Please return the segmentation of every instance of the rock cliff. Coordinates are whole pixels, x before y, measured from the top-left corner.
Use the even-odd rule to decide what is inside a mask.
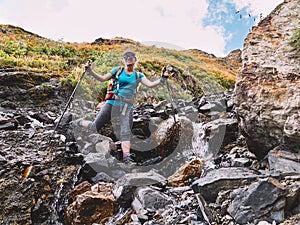
[[[239,116],[240,128],[246,138],[249,149],[256,154],[259,158],[263,158],[269,151],[277,146],[284,146],[295,152],[299,152],[300,138],[300,69],[299,50],[294,49],[289,43],[293,34],[300,25],[300,0],[286,0],[275,9],[255,27],[245,40],[242,55],[243,66],[237,78],[236,87],[236,98],[237,112]]]

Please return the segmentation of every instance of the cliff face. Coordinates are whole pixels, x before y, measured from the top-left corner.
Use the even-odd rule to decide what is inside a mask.
[[[249,149],[262,159],[272,148],[281,145],[287,146],[290,150],[298,152],[300,144],[300,65],[299,52],[289,45],[292,36],[296,29],[300,27],[300,0],[287,0],[280,5],[266,18],[259,23],[245,39],[242,55],[243,66],[238,76],[235,89],[236,93],[236,99],[237,111],[239,118],[240,129],[246,138]]]

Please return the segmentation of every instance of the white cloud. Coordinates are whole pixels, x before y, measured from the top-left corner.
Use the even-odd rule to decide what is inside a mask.
[[[29,31],[45,37],[57,40],[61,38],[65,41],[80,42],[86,41],[91,42],[100,37],[105,38],[112,38],[118,36],[129,38],[140,42],[147,41],[154,41],[170,43],[185,48],[196,48],[220,56],[224,56],[224,48],[226,44],[226,37],[224,37],[224,30],[220,27],[215,26],[203,27],[202,20],[207,13],[208,4],[208,0],[125,0],[87,0],[83,1],[79,0],[11,0],[0,2],[0,23],[5,23],[19,26]],[[247,5],[253,10],[258,10],[251,0],[246,1],[236,0],[226,0],[233,1],[239,7]],[[276,4],[271,4],[268,2],[281,2],[278,0],[252,0],[259,4],[259,9],[266,7],[259,2],[263,2],[269,7],[275,8]],[[221,9],[226,11],[226,7]]]
[[[275,7],[284,1],[285,0],[228,0],[226,1],[231,2],[235,4],[237,9],[241,9],[245,7],[248,8],[249,13],[253,14],[253,16],[258,16],[261,14],[263,15],[261,16],[266,16],[271,13],[272,10],[276,8]]]

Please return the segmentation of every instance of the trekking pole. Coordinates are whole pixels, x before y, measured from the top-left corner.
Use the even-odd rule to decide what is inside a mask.
[[[171,94],[170,88],[169,86],[168,79],[166,79],[166,83],[169,99],[169,101],[171,105],[173,115],[175,124],[177,122],[176,119],[175,114],[175,110],[172,97]],[[171,73],[173,69],[171,65],[167,65],[166,67],[166,71],[167,69],[169,73]]]
[[[59,125],[64,115],[72,101],[74,97],[75,93],[81,82],[83,78],[87,71],[87,68],[89,67],[85,67],[85,69],[76,85],[69,99],[61,116],[60,117],[60,118],[54,129],[54,130],[50,138],[53,137],[53,136]],[[90,60],[88,60],[88,63],[90,63]]]

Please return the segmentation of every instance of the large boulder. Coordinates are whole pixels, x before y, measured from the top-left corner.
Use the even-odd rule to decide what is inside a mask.
[[[284,192],[284,188],[276,179],[270,178],[266,178],[249,186],[249,188],[236,195],[233,200],[228,209],[228,211],[233,218],[240,224],[246,224],[255,220],[266,220],[269,222],[275,221],[278,222],[282,222],[284,219],[284,211],[285,201]]]
[[[249,184],[255,180],[259,178],[264,178],[267,176],[264,174],[260,174],[255,171],[248,168],[236,167],[231,167],[227,168],[222,168],[208,171],[207,174],[192,183],[191,187],[195,193],[199,193],[203,196],[206,201],[211,202],[215,202],[217,198],[219,192],[240,187],[240,186]]]
[[[281,4],[268,16],[259,23],[245,39],[244,48],[242,54],[243,66],[240,73],[237,77],[236,88],[235,87],[236,96],[235,100],[237,113],[239,117],[240,127],[243,134],[247,139],[247,143],[250,150],[260,158],[264,158],[268,151],[281,144],[290,145],[295,152],[299,151],[300,139],[300,117],[299,113],[300,99],[300,70],[299,51],[290,45],[291,37],[300,26],[300,16],[299,12],[300,6],[298,0],[286,0]]]

